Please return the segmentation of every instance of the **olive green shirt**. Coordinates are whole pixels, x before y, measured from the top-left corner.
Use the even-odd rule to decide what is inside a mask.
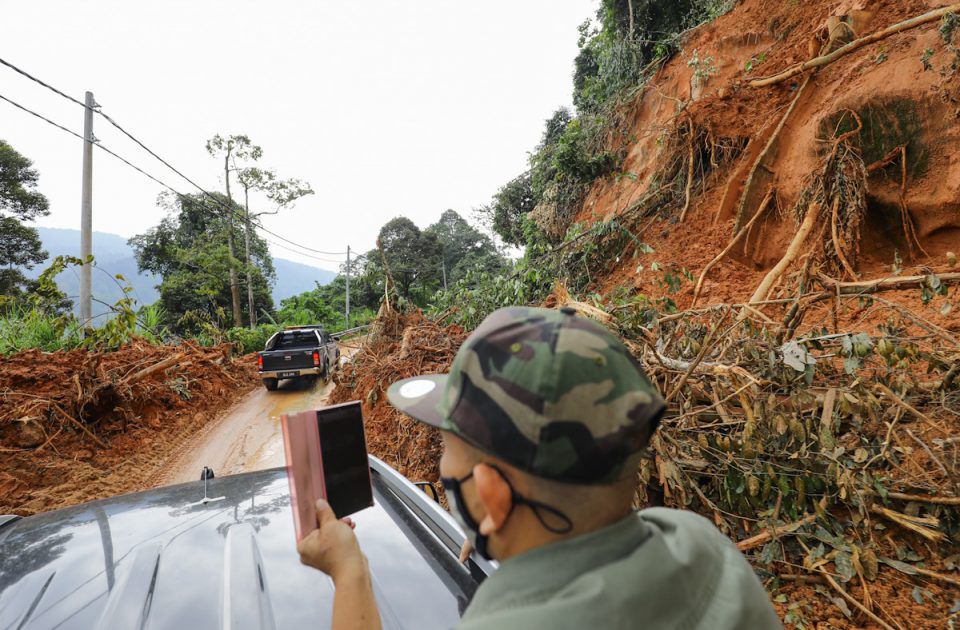
[[[707,520],[691,512],[652,507],[633,514],[608,527],[575,538],[536,549],[507,560],[479,588],[459,624],[460,630],[511,629],[538,630],[636,628],[730,629],[737,628],[756,630],[783,628],[764,589],[740,551]]]

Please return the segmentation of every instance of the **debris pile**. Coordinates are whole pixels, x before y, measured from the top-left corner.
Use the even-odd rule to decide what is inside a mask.
[[[256,384],[255,361],[232,358],[230,344],[204,348],[189,342],[176,346],[156,346],[137,339],[113,352],[95,352],[81,349],[48,353],[32,350],[5,357],[0,372],[0,448],[5,464],[0,473],[0,512],[27,515],[147,487],[164,456],[215,416],[215,410]]]
[[[446,373],[455,353],[467,335],[461,327],[454,325],[444,327],[426,318],[419,312],[401,314],[394,310],[383,309],[369,338],[342,371],[335,373],[336,387],[330,398],[331,405],[358,399],[362,401],[368,450],[413,481],[437,481],[439,477],[440,439],[437,431],[413,420],[396,410],[386,399],[386,390],[397,380],[418,375]]]

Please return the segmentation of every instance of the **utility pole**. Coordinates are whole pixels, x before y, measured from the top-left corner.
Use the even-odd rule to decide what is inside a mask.
[[[351,260],[351,252],[349,244],[347,250],[346,277],[346,289],[345,312],[345,324],[346,328],[350,328],[350,282]]]
[[[445,258],[442,262],[442,269],[443,283],[444,291],[447,291],[448,287],[447,286],[447,281],[445,263]]]
[[[257,321],[256,316],[252,276],[251,261],[251,250],[250,235],[252,230],[249,203],[249,187],[244,185],[245,203],[245,229],[244,233],[245,255],[246,277],[248,306],[249,324],[250,330],[255,330]]]
[[[84,328],[92,323],[92,264],[87,260],[92,254],[92,152],[94,139],[93,134],[93,117],[95,102],[92,92],[85,92],[84,137],[82,159],[82,184],[80,257],[84,262],[80,271],[80,315]]]
[[[240,303],[239,280],[235,263],[234,224],[233,216],[234,206],[230,188],[230,161],[232,150],[232,146],[226,150],[224,166],[227,196],[229,207],[227,214],[227,227],[229,263],[229,277],[231,296],[233,320],[234,327],[239,328],[243,326]]]

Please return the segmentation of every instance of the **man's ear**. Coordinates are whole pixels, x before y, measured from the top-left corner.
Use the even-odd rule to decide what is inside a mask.
[[[486,464],[479,464],[473,468],[473,472],[479,498],[485,509],[485,515],[479,524],[480,534],[489,535],[501,530],[509,515],[512,507],[512,494],[510,485],[496,469]]]

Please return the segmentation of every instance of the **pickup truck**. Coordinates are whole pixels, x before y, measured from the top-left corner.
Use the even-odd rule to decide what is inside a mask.
[[[340,356],[339,347],[335,339],[320,326],[289,327],[276,333],[266,342],[264,351],[258,352],[258,371],[265,388],[270,391],[277,390],[280,380],[310,378],[328,378],[332,369],[336,369]]]
[[[276,469],[219,477],[205,469],[199,481],[105,499],[24,518],[0,515],[0,627],[27,630],[220,629],[277,630],[330,627],[334,584],[323,573],[301,565],[297,554],[286,469]],[[496,568],[475,554],[463,565],[456,559],[466,537],[450,514],[424,492],[382,461],[369,456],[374,505],[353,515],[360,544],[367,558],[384,629],[428,630],[453,627],[483,579]]]

